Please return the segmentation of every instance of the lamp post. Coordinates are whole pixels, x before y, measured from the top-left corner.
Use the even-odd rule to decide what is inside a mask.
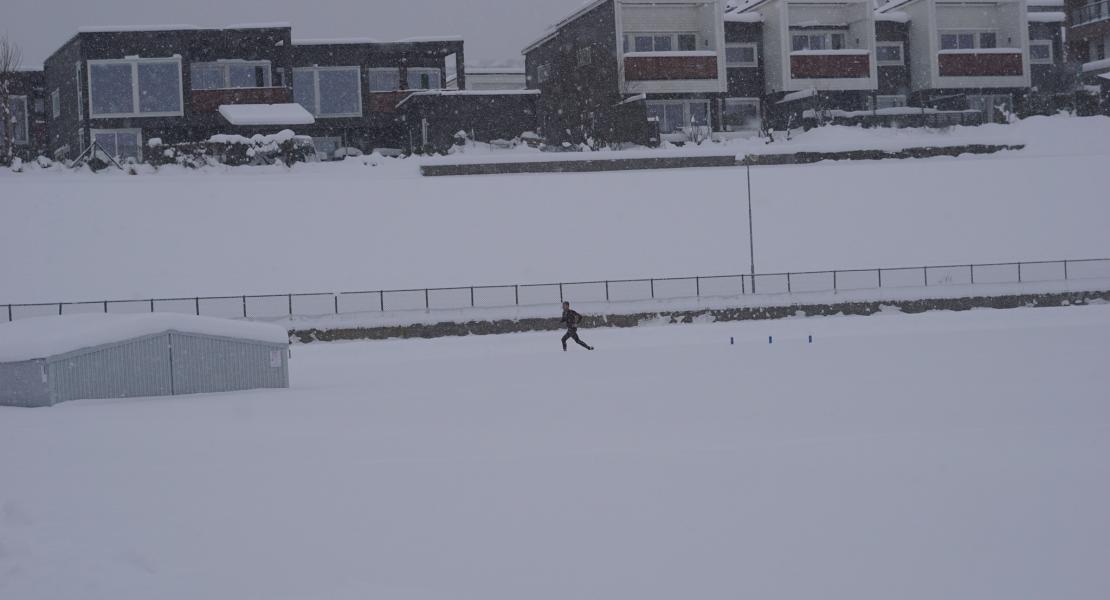
[[[752,289],[753,295],[756,291],[755,268],[754,253],[754,228],[752,218],[751,170],[750,160],[746,166],[747,182],[747,195],[748,205],[749,227],[750,259],[750,273],[752,280]]]

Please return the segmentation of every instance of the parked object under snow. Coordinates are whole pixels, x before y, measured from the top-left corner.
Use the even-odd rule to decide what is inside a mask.
[[[287,332],[280,326],[177,314],[156,313],[127,315],[92,314],[36,318],[0,325],[0,406],[48,406],[70,400],[160,396],[288,387]]]

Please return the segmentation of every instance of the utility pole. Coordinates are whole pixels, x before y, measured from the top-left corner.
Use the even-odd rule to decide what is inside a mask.
[[[751,182],[751,167],[750,162],[746,165],[747,179],[747,189],[748,205],[749,227],[750,257],[751,261],[750,266],[750,272],[752,280],[752,287],[753,295],[756,291],[754,249],[754,228],[752,218],[752,205]]]

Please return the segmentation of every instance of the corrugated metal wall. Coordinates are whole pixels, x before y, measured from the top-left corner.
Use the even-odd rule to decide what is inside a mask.
[[[11,363],[0,363],[0,406],[17,406],[24,407],[47,406],[51,405],[50,392],[44,376],[45,360],[28,361]]]
[[[169,395],[172,389],[169,355],[169,334],[163,334],[98,348],[93,350],[52,359],[48,363],[47,371],[54,402],[82,399],[101,399]]]
[[[174,380],[174,394],[206,393],[264,388],[288,388],[287,347],[247,341],[226,339],[177,333],[172,333]]]

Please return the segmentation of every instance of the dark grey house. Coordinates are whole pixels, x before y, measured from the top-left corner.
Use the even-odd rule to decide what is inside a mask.
[[[14,156],[26,160],[42,154],[46,148],[47,106],[44,84],[44,74],[42,70],[19,70],[0,75],[0,79],[8,86],[8,101],[13,120],[10,133],[12,137]],[[0,119],[0,133],[6,132],[9,125]]]

